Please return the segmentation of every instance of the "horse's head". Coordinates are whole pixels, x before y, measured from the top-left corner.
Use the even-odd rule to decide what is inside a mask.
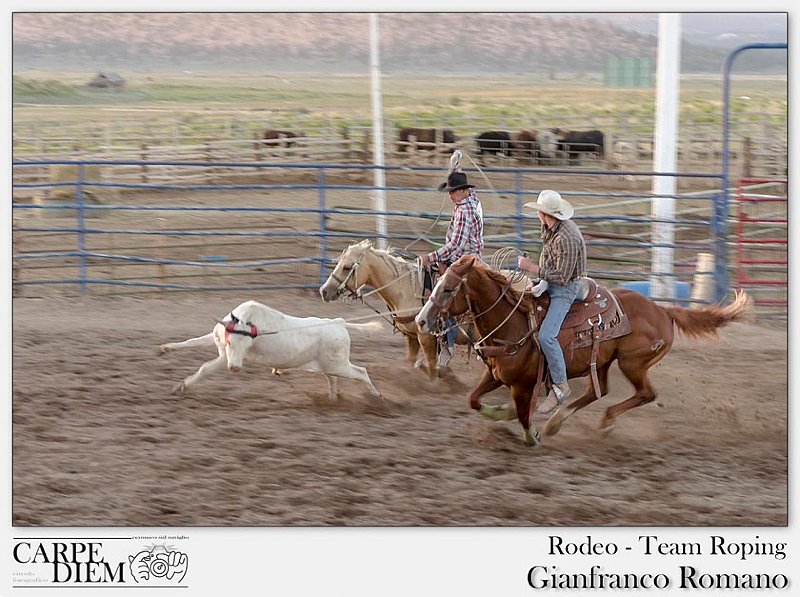
[[[319,291],[323,301],[327,302],[337,299],[347,290],[351,295],[355,295],[360,284],[365,284],[368,277],[363,270],[359,276],[359,270],[365,267],[362,263],[366,254],[373,247],[373,243],[369,238],[350,246],[342,252],[333,271],[327,279],[320,287]]]
[[[458,316],[469,310],[469,305],[466,291],[467,277],[474,264],[481,262],[475,255],[465,255],[452,264],[441,277],[433,289],[432,293],[415,320],[420,330],[429,333],[433,331],[439,316]]]

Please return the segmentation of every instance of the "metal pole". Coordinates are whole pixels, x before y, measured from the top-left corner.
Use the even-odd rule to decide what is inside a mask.
[[[653,172],[674,173],[676,168],[676,138],[677,134],[681,31],[680,14],[659,14],[657,74],[657,96]],[[663,299],[672,299],[676,297],[673,273],[674,251],[674,224],[668,220],[675,219],[675,199],[676,181],[674,176],[655,176],[653,182],[653,199],[650,212],[653,218],[651,240],[653,246],[650,282],[650,296]]]
[[[378,247],[383,249],[387,248],[387,234],[385,214],[386,210],[385,189],[385,176],[383,156],[383,129],[382,104],[380,86],[379,41],[378,14],[370,13],[370,35],[371,49],[370,53],[373,118],[373,161],[375,166],[374,175],[373,208],[377,213],[376,218],[376,230],[378,237]]]
[[[322,285],[325,281],[327,277],[327,265],[326,261],[327,257],[327,215],[325,189],[325,173],[324,168],[319,168],[317,176],[318,194],[319,207],[320,211],[319,222],[319,254],[320,258],[319,269],[319,284]]]
[[[87,277],[86,270],[86,261],[84,207],[84,196],[82,188],[85,180],[84,167],[84,163],[78,163],[76,171],[76,191],[75,196],[77,209],[76,210],[78,251],[79,255],[78,259],[79,271],[79,288],[81,293],[86,292],[86,281]]]
[[[754,43],[738,47],[727,57],[723,71],[723,107],[722,172],[723,181],[721,199],[715,201],[714,219],[712,223],[715,234],[715,262],[716,270],[715,299],[720,300],[728,293],[728,280],[726,246],[726,229],[729,207],[728,189],[730,185],[729,178],[729,120],[730,98],[730,72],[733,61],[741,52],[751,49],[787,49],[787,43]]]

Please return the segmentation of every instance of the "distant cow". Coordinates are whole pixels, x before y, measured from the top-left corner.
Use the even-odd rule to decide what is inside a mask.
[[[475,138],[480,156],[488,154],[499,155],[503,155],[507,157],[511,157],[514,146],[511,139],[511,135],[506,131],[489,131],[480,134]]]
[[[452,131],[448,129],[406,127],[400,129],[398,133],[398,152],[405,152],[408,145],[413,142],[419,144],[416,149],[423,150],[431,150],[435,149],[437,143],[450,144],[455,143],[457,139]]]
[[[538,162],[541,163],[545,162],[551,164],[554,162],[558,149],[558,140],[555,133],[549,130],[541,130],[536,133],[536,141]]]
[[[566,152],[569,157],[569,165],[577,165],[580,161],[580,157],[581,153],[593,154],[599,158],[602,158],[604,153],[604,135],[600,130],[578,131],[568,131],[561,129],[555,129],[554,132],[558,138],[559,146],[559,150]]]
[[[284,130],[266,129],[262,136],[264,146],[271,147],[291,147],[295,145],[295,141],[291,140],[300,137],[293,132]]]
[[[612,169],[618,171],[629,171],[634,167],[636,159],[636,153],[635,144],[631,142],[621,141],[615,141],[612,146],[610,159],[609,162]],[[633,176],[629,174],[620,174],[618,179],[625,180],[633,180]]]
[[[535,131],[523,130],[519,132],[512,134],[513,153],[517,158],[522,159],[532,160],[537,157],[538,149],[537,133]]]

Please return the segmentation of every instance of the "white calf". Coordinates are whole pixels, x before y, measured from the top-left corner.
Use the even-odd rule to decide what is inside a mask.
[[[218,357],[203,364],[197,372],[181,381],[173,393],[183,393],[204,376],[225,366],[233,373],[240,371],[244,360],[251,357],[259,363],[272,368],[273,374],[282,369],[301,369],[323,373],[329,381],[331,399],[338,395],[337,388],[338,376],[362,381],[375,397],[381,396],[370,380],[365,368],[350,364],[350,338],[347,328],[373,330],[382,328],[379,322],[360,324],[348,323],[342,318],[328,319],[314,317],[300,318],[287,315],[255,301],[248,301],[239,305],[206,335],[181,342],[160,345],[161,354],[177,349],[195,346],[217,346]]]

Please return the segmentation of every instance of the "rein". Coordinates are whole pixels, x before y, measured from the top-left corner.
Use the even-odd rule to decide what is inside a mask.
[[[524,292],[520,292],[520,297],[513,309],[509,313],[492,331],[484,335],[473,344],[476,351],[481,350],[481,344],[501,328],[511,317],[518,308],[524,297]],[[509,283],[495,302],[490,307],[474,318],[475,320],[481,315],[483,315],[496,306],[501,298],[505,295],[511,284]],[[520,346],[525,343],[525,342],[532,332],[530,329],[515,345]],[[469,298],[469,294],[465,293],[469,309],[472,311],[472,307]]]

